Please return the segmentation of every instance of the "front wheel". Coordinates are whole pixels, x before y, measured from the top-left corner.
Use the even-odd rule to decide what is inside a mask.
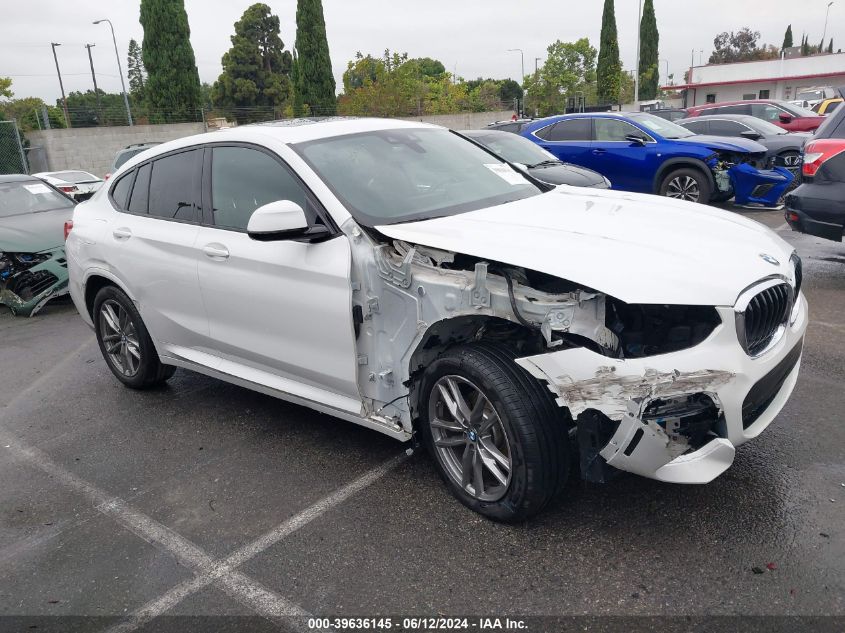
[[[660,195],[682,200],[704,204],[708,204],[712,194],[710,182],[702,172],[696,169],[688,168],[682,168],[670,172],[664,178],[659,189]]]
[[[540,511],[559,495],[567,480],[570,460],[566,417],[545,387],[514,363],[513,355],[501,347],[487,344],[475,344],[450,350],[430,365],[422,378],[419,391],[420,427],[424,441],[450,491],[466,506],[494,520],[509,522],[524,520]]]
[[[126,294],[114,286],[106,286],[97,293],[94,303],[93,314],[96,336],[102,354],[113,374],[126,386],[136,389],[147,389],[163,383],[175,373],[175,367],[161,364],[152,341],[136,307]]]

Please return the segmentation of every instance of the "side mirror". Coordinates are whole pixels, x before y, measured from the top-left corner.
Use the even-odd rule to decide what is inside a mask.
[[[643,146],[647,143],[644,138],[635,134],[630,134],[625,136],[626,141],[628,141],[633,144],[639,146]]]
[[[763,137],[761,134],[753,130],[747,130],[742,132],[741,131],[741,136],[748,139],[753,140],[757,140]]]
[[[791,123],[793,119],[792,115],[784,113],[779,114],[779,121],[782,123],[786,124]]]
[[[248,223],[247,232],[250,238],[261,241],[296,240],[314,241],[329,234],[329,230],[323,225],[309,226],[305,213],[300,205],[290,200],[280,200],[263,205],[254,211]]]

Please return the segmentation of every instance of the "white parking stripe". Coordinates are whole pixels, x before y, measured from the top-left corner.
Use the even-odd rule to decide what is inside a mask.
[[[90,501],[95,508],[155,547],[176,557],[180,563],[191,569],[196,575],[143,606],[109,631],[127,633],[136,629],[167,611],[186,598],[214,582],[228,594],[260,615],[267,617],[298,616],[304,619],[309,613],[240,572],[236,568],[383,477],[408,458],[405,454],[400,455],[371,470],[312,505],[222,560],[217,561],[201,548],[159,522],[129,506],[124,500],[111,495],[55,463],[48,455],[39,449],[23,445],[0,429],[0,441],[6,450],[22,458]]]

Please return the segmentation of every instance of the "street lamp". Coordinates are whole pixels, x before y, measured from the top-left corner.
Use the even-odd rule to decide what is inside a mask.
[[[669,79],[669,62],[669,59],[659,60],[665,62],[666,66],[666,85],[668,85]]]
[[[518,48],[512,49],[507,49],[507,52],[520,52],[521,58],[521,65],[522,73],[521,78],[519,83],[521,87],[525,80],[524,57],[524,53],[522,49]],[[520,110],[524,109],[521,106]],[[523,102],[524,100],[524,94],[523,96]],[[521,116],[522,112],[519,113]]]
[[[823,46],[826,34],[826,30],[828,22],[829,12],[831,5],[835,3],[831,0],[827,5],[826,15],[823,33],[822,42]]]
[[[102,19],[92,22],[96,25],[105,22],[109,24],[112,34],[116,57],[118,65],[124,100],[129,126],[133,125],[132,117],[128,98],[125,86],[121,63],[115,36],[113,25],[109,19]]]

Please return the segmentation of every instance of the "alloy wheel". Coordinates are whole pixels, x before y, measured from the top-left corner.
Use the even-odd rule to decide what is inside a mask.
[[[141,351],[136,328],[128,312],[116,301],[108,298],[101,306],[99,316],[100,331],[104,348],[109,359],[113,366],[126,377],[131,377],[137,374],[141,363]]]
[[[450,478],[467,493],[480,500],[491,502],[499,500],[506,494],[511,478],[511,451],[504,425],[491,403],[478,387],[468,380],[457,375],[448,375],[439,379],[432,389],[429,399],[429,423],[437,456]]]
[[[700,195],[700,189],[697,181],[692,177],[684,175],[679,175],[672,179],[668,184],[666,194],[669,197],[694,202],[698,202]]]

